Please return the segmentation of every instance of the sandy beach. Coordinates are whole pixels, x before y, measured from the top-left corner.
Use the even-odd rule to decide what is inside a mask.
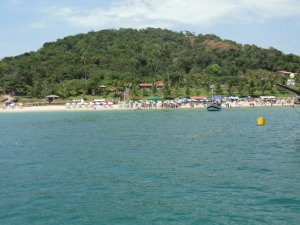
[[[160,103],[155,106],[147,107],[142,107],[137,104],[128,105],[120,104],[101,106],[94,106],[90,105],[80,106],[74,106],[58,105],[52,104],[54,105],[32,106],[26,106],[16,105],[13,107],[7,106],[9,107],[4,106],[0,107],[0,113],[8,113],[31,112],[56,112],[79,111],[96,111],[119,110],[143,110],[166,109],[170,109],[170,107],[162,107]],[[298,106],[291,103],[284,103],[286,104],[278,103],[274,104],[258,102],[258,103],[249,102],[245,103],[232,103],[228,105],[224,104],[222,105],[224,109],[229,108],[233,108],[256,107],[293,107]],[[172,109],[204,109],[207,107],[203,104],[184,104]]]
[[[69,108],[63,105],[49,105],[45,106],[25,106],[19,107],[21,106],[9,107],[4,107],[0,108],[0,113],[5,113],[24,112],[51,112],[58,111],[56,112],[63,111],[89,111],[100,110],[100,109],[96,109],[92,107],[79,107]],[[102,111],[103,110],[118,110],[120,109],[117,104],[113,106],[108,108],[101,108]]]

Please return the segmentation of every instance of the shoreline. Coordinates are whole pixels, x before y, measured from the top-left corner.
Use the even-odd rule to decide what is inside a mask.
[[[138,106],[129,107],[117,105],[113,105],[105,107],[67,107],[64,105],[57,105],[37,106],[16,106],[12,108],[10,107],[5,107],[0,108],[0,113],[11,113],[34,112],[75,112],[98,111],[121,111],[154,110],[162,110],[169,109],[173,110],[188,109],[207,109],[203,104],[197,105],[192,106],[188,105],[184,105],[177,108],[168,108],[159,106],[153,107],[142,108]],[[300,105],[288,104],[283,105],[281,104],[272,104],[274,105],[266,104],[260,104],[253,106],[249,104],[233,104],[229,107],[223,106],[223,109],[246,108],[274,108],[272,107],[279,108],[277,107],[284,108],[289,107],[293,108],[295,107],[299,107]]]

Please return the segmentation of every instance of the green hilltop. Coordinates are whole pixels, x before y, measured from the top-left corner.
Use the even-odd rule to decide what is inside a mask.
[[[213,84],[216,92],[221,95],[234,95],[280,94],[280,90],[273,86],[275,82],[284,83],[287,78],[279,75],[277,71],[289,71],[300,74],[300,57],[292,54],[285,54],[273,48],[266,49],[251,45],[242,45],[230,40],[223,40],[217,36],[211,34],[203,35],[195,35],[190,32],[178,32],[162,29],[147,28],[139,30],[133,29],[105,30],[65,37],[54,42],[46,43],[38,51],[26,53],[15,57],[7,57],[0,61],[0,85],[2,94],[11,93],[20,96],[42,97],[51,94],[56,94],[64,98],[72,96],[102,95],[117,98],[126,90],[132,98],[145,97],[151,95],[160,95],[166,98],[195,95],[204,95],[209,93],[209,89]],[[141,90],[137,87],[139,83],[153,83],[152,90]],[[155,86],[156,81],[163,81],[165,85],[160,91]],[[295,77],[296,83],[300,84],[299,75]],[[105,90],[99,86],[105,86]]]

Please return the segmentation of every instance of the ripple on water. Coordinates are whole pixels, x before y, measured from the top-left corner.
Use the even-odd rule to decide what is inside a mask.
[[[299,224],[300,198],[300,159],[300,142],[297,133],[299,129],[292,121],[298,121],[294,112],[287,108],[257,109],[232,109],[217,113],[210,113],[204,110],[190,110],[111,112],[86,112],[5,114],[0,119],[2,140],[0,144],[0,222],[6,224],[186,224]],[[255,120],[260,116],[268,118],[265,127],[258,127]]]

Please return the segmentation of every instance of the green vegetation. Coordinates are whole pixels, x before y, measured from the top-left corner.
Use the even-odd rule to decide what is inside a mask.
[[[217,94],[230,95],[252,95],[267,94],[280,95],[286,92],[272,85],[276,82],[284,83],[286,78],[278,75],[277,71],[282,70],[292,71],[296,73],[300,73],[300,57],[292,54],[287,55],[273,48],[267,49],[260,48],[254,45],[242,45],[229,40],[223,40],[214,35],[200,35],[196,36],[189,32],[178,33],[167,30],[149,28],[141,30],[130,29],[106,30],[73,36],[69,36],[52,43],[45,43],[42,48],[35,52],[26,53],[15,57],[7,57],[0,61],[0,85],[2,93],[12,93],[19,96],[29,96],[33,98],[40,98],[50,94],[56,94],[64,98],[75,96],[82,96],[86,98],[91,95],[105,96],[111,98],[124,98],[124,93],[127,89],[127,96],[132,99],[143,98],[153,95],[158,95],[165,98],[169,98],[196,95],[208,95],[210,91],[210,85],[214,85]],[[154,86],[152,90],[140,90],[136,84],[144,82],[153,83],[157,81],[162,81],[166,84],[164,88],[158,89]],[[298,85],[300,76],[296,76]],[[100,88],[102,84],[106,88]]]

